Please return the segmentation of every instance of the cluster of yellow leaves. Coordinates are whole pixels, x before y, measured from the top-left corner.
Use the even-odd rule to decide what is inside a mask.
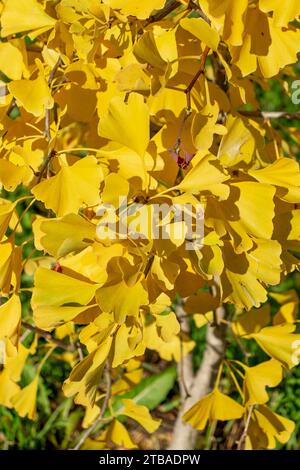
[[[18,384],[26,358],[36,350],[36,343],[29,349],[22,344],[20,291],[22,271],[34,276],[31,304],[35,326],[62,338],[75,336],[85,354],[81,358],[72,353],[72,371],[62,390],[86,409],[84,428],[95,422],[105,399],[98,385],[108,363],[114,380],[112,393],[116,395],[141,379],[140,367],[132,373],[130,363],[141,360],[146,350],[155,350],[164,361],[178,361],[195,347],[193,341],[182,329],[171,304],[178,293],[185,301],[187,313],[193,314],[198,328],[212,319],[212,312],[222,303],[232,303],[240,314],[230,326],[236,336],[256,341],[271,360],[251,367],[234,361],[226,365],[240,392],[242,405],[220,391],[218,385],[187,412],[183,419],[200,430],[213,420],[249,419],[247,448],[274,448],[276,439],[286,443],[293,429],[291,422],[268,409],[266,386],[276,387],[283,377],[283,369],[296,365],[293,343],[300,338],[294,333],[297,314],[295,295],[271,294],[280,307],[272,322],[267,307],[259,307],[268,300],[268,286],[276,286],[284,276],[299,267],[300,237],[299,227],[300,173],[296,159],[284,152],[284,143],[269,122],[258,123],[241,112],[246,103],[256,109],[255,87],[296,61],[300,32],[291,21],[300,16],[299,2],[260,1],[208,0],[184,2],[169,16],[163,16],[166,0],[47,0],[1,0],[0,64],[1,76],[1,129],[0,184],[7,194],[22,185],[31,193],[37,213],[33,221],[34,244],[41,256],[22,260],[22,246],[17,244],[19,198],[0,200],[0,290],[8,300],[0,308],[0,338],[5,346],[6,364],[0,374],[0,403],[34,420],[40,365],[34,380],[22,390]],[[204,235],[189,241],[193,248],[188,250],[182,223],[161,221],[170,237],[157,239],[135,223],[135,218],[149,220],[155,203],[188,204],[194,209],[201,203],[204,209]],[[159,425],[146,408],[126,398],[96,442],[87,440],[88,447],[136,447],[118,415],[131,417],[152,433]],[[119,196],[128,199],[131,228],[145,237],[102,238],[96,226],[112,217],[102,209],[106,203],[118,207]]]
[[[270,294],[281,306],[274,317],[272,326],[267,326],[271,320],[270,306],[267,304],[259,309],[240,314],[232,325],[232,330],[237,337],[245,339],[254,339],[271,359],[251,367],[239,361],[234,360],[226,362],[228,374],[232,379],[241,398],[243,406],[231,398],[220,392],[218,379],[213,391],[192,406],[185,414],[182,419],[200,431],[204,429],[208,421],[212,422],[218,420],[225,421],[239,418],[244,415],[247,423],[247,434],[244,445],[247,450],[264,448],[273,449],[276,445],[276,441],[287,443],[296,425],[290,420],[273,412],[266,404],[269,400],[267,387],[275,387],[283,380],[284,370],[299,365],[299,354],[300,334],[293,334],[296,326],[292,323],[295,319],[288,318],[281,312],[291,312],[295,315],[298,309],[298,299],[295,291],[290,291],[284,294]]]

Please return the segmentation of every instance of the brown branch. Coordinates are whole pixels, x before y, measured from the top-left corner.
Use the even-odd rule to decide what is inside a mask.
[[[154,23],[160,21],[170,14],[171,12],[175,10],[180,6],[182,6],[181,2],[176,0],[172,0],[167,3],[166,7],[159,11],[155,14],[149,17],[150,18],[146,21],[145,26],[147,26],[152,23]]]
[[[178,133],[177,139],[175,145],[173,149],[175,154],[179,155],[180,153],[182,137],[186,122],[192,111],[191,106],[191,92],[200,76],[205,73],[205,66],[207,57],[210,50],[210,47],[205,47],[201,57],[200,65],[199,69],[189,84],[184,90],[180,90],[186,94],[186,106],[184,114]]]
[[[250,118],[271,119],[277,119],[281,118],[292,119],[300,119],[300,112],[296,112],[274,111],[262,111],[257,110],[253,111],[238,111],[238,113],[246,117]]]
[[[48,86],[51,87],[52,83],[57,72],[59,67],[62,65],[62,61],[61,57],[59,57],[50,74],[48,80]]]
[[[149,259],[148,257],[147,263],[144,270],[144,275],[146,279],[150,271],[154,261],[155,256],[153,255],[155,254],[150,254]]]
[[[204,74],[205,69],[205,65],[208,54],[210,50],[211,49],[207,46],[206,46],[203,53],[201,57],[200,67],[198,71],[190,83],[185,90],[186,95],[187,99],[187,110],[189,111],[191,108],[191,92],[197,81],[202,74]]]
[[[95,429],[100,422],[101,422],[108,407],[108,405],[111,395],[112,380],[111,377],[111,365],[109,360],[107,360],[105,367],[105,377],[107,385],[107,389],[106,392],[99,417],[95,420],[93,424],[83,433],[73,450],[79,450],[87,439]]]
[[[53,150],[52,150],[50,151],[49,151],[45,160],[38,175],[37,182],[38,183],[40,183],[43,177],[43,176],[47,169],[49,164],[52,159],[56,154],[57,153]]]
[[[50,143],[51,139],[50,126],[50,109],[46,109],[45,120],[45,134],[49,143]],[[62,62],[61,59],[61,57],[59,57],[50,74],[48,80],[48,85],[50,89],[52,85],[52,83],[53,81],[58,69]]]
[[[22,321],[22,326],[27,329],[37,334],[50,342],[54,343],[55,344],[59,347],[67,351],[73,352],[76,349],[71,344],[67,344],[60,340],[55,338],[51,335],[51,333],[45,331],[39,328],[24,321]]]

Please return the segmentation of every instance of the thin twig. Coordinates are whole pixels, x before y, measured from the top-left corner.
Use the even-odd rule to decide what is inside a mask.
[[[75,345],[77,350],[79,359],[80,361],[83,360],[84,357],[80,342],[78,340]]]
[[[183,343],[181,335],[179,338],[180,344],[180,359],[178,365],[178,380],[181,396],[183,402],[190,397],[190,388],[192,384],[194,377],[192,365],[192,359],[191,355],[184,356]],[[183,307],[183,299],[177,304],[175,312],[176,316],[180,323],[182,332],[188,334],[190,331],[187,315]]]
[[[51,86],[55,76],[57,72],[59,67],[61,66],[62,62],[62,61],[61,57],[59,57],[50,74],[48,80],[48,84],[49,88]]]
[[[103,403],[99,417],[95,420],[93,424],[84,432],[76,445],[73,450],[79,450],[82,446],[86,440],[91,434],[102,420],[107,409],[111,394],[112,381],[111,376],[111,367],[110,362],[108,359],[105,366],[105,375],[107,386],[106,395],[105,395]]]
[[[197,81],[202,74],[204,74],[205,69],[205,65],[208,54],[210,50],[211,49],[207,46],[206,46],[203,53],[201,57],[200,67],[198,71],[190,83],[185,90],[186,95],[187,99],[187,110],[191,110],[191,92]]]
[[[144,275],[146,279],[151,269],[152,265],[154,261],[154,254],[150,254],[149,259],[148,258],[147,263],[144,270]]]
[[[38,180],[38,184],[42,179],[45,172],[48,168],[49,164],[55,153],[51,148],[50,150],[51,140],[51,133],[50,129],[51,111],[50,109],[46,109],[45,114],[45,129],[44,133],[47,139],[48,143],[48,149],[46,158],[39,173]],[[62,63],[61,57],[59,57],[50,74],[48,80],[48,85],[51,90],[51,87],[58,69]]]
[[[202,55],[199,69],[187,87],[183,90],[180,90],[185,93],[186,97],[186,106],[183,118],[179,129],[177,138],[176,143],[173,149],[174,153],[179,156],[180,154],[182,140],[182,136],[185,126],[187,120],[192,113],[191,102],[191,93],[200,76],[205,73],[205,67],[206,61],[210,48],[206,47],[204,50]]]
[[[47,154],[47,156],[43,164],[39,173],[38,180],[37,178],[37,183],[40,183],[44,174],[47,169],[49,164],[52,159],[52,158],[56,156],[56,151],[52,150]]]
[[[257,110],[253,111],[238,111],[238,113],[246,117],[252,118],[269,119],[277,119],[281,118],[292,119],[300,119],[300,112],[296,112],[274,111],[264,111]]]
[[[244,430],[240,439],[237,446],[237,450],[241,450],[244,449],[246,439],[250,422],[254,407],[254,405],[251,405],[249,409],[249,411],[245,425]]]
[[[33,332],[34,332],[45,339],[55,344],[59,347],[67,351],[73,352],[76,349],[70,344],[66,344],[62,341],[53,337],[50,333],[43,330],[39,328],[24,321],[22,321],[22,326],[27,329]]]

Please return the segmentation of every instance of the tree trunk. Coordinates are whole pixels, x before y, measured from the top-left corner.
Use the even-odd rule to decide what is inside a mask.
[[[169,447],[170,450],[193,450],[196,446],[198,431],[182,421],[183,414],[201,398],[211,392],[214,386],[219,368],[225,352],[226,342],[225,343],[226,324],[222,322],[226,316],[226,311],[224,306],[220,306],[216,311],[218,322],[218,326],[207,326],[206,342],[206,346],[201,366],[192,380],[187,383],[190,396],[185,399],[179,412],[175,425],[171,443]],[[182,375],[184,376],[185,368],[190,368],[187,357],[181,363]],[[186,376],[189,377],[188,369]]]

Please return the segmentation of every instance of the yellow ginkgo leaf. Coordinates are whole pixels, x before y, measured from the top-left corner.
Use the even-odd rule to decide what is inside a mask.
[[[21,247],[15,246],[12,240],[8,240],[0,244],[0,286],[3,293],[8,294],[11,290],[12,284],[17,290],[20,282],[20,274],[22,269],[21,252]]]
[[[68,322],[63,325],[56,328],[55,333],[55,337],[59,339],[62,339],[68,336],[72,336],[75,332],[74,324],[72,322]]]
[[[123,280],[120,284],[104,287],[103,287],[98,290],[96,298],[102,310],[106,312],[113,312],[115,317],[115,321],[119,323],[123,323],[127,315],[132,316],[137,316],[140,307],[148,304],[148,294],[141,282],[138,282],[134,285],[129,287]]]
[[[27,182],[31,179],[33,173],[28,167],[24,165],[20,166],[21,165],[16,165],[9,160],[2,158],[0,161],[0,182],[4,187],[8,191],[14,191],[18,185]]]
[[[141,156],[144,156],[147,147],[149,142],[150,133],[149,118],[149,111],[147,106],[144,102],[144,98],[140,95],[136,93],[130,93],[128,101],[126,104],[121,98],[116,97],[111,100],[109,106],[108,114],[101,119],[99,125],[99,134],[103,137],[126,146],[127,147],[133,150]]]
[[[186,175],[180,184],[175,188],[177,189],[194,194],[198,194],[202,191],[209,191],[217,194],[221,191],[225,199],[229,194],[229,190],[227,186],[221,184],[229,178],[220,169],[217,159],[211,155],[202,156],[199,152],[199,155],[196,155],[193,160],[193,167]]]
[[[17,348],[20,330],[21,314],[21,305],[19,297],[17,295],[13,295],[7,302],[0,306],[0,338],[3,340],[9,339],[16,349]]]
[[[135,356],[141,356],[144,354],[146,347],[145,342],[143,336],[143,332],[139,324],[132,319],[128,320],[128,325],[124,323],[120,326],[115,336],[114,349],[114,354],[112,363],[112,367],[116,367],[121,365],[129,359]]]
[[[1,405],[6,407],[11,408],[13,405],[11,401],[12,397],[18,393],[20,389],[20,388],[11,377],[10,371],[7,367],[4,370],[0,372],[0,403]]]
[[[254,338],[255,340],[266,353],[284,365],[285,367],[290,368],[294,367],[299,364],[300,360],[299,354],[300,334],[293,334],[296,328],[296,326],[292,324],[283,324],[264,328],[259,331],[259,332],[249,335],[248,338]]]
[[[207,103],[200,112],[195,114],[193,118],[192,127],[193,142],[196,149],[206,151],[212,146],[213,140],[215,134],[220,135],[224,135],[227,131],[225,126],[218,124],[219,108],[218,104],[216,103]]]
[[[205,12],[212,20],[216,27],[223,29],[223,39],[230,44],[238,46],[243,43],[244,20],[248,6],[248,0],[239,0],[238,2],[235,0],[226,0],[226,2],[220,2],[217,0],[203,0],[203,5],[201,5]]]
[[[113,9],[121,10],[121,13],[126,16],[130,15],[131,16],[135,16],[140,19],[147,19],[151,14],[152,10],[157,10],[162,9],[167,0],[146,0],[142,2],[139,0],[128,0],[125,2],[122,0],[104,0],[103,3],[109,5]]]
[[[136,43],[134,47],[134,53],[139,62],[147,63],[159,70],[161,73],[166,70],[167,64],[165,60],[161,56],[155,38],[153,31],[146,31],[139,39]]]
[[[131,384],[139,384],[143,377],[143,369],[140,367],[141,363],[136,359],[131,359],[127,364],[126,368],[128,372],[124,373],[124,375],[113,384],[112,387],[113,394],[121,394],[127,391],[131,388]]]
[[[243,44],[239,47],[231,47],[231,54],[234,62],[240,69],[244,76],[256,71],[258,66],[264,78],[269,78],[276,75],[282,68],[289,64],[294,62],[297,55],[300,32],[292,28],[284,30],[280,27],[276,26],[273,18],[269,17],[256,8],[250,8],[247,12]]]
[[[257,181],[287,189],[281,196],[283,199],[289,202],[300,202],[300,177],[299,166],[297,162],[289,158],[280,158],[273,163],[262,169],[256,170],[250,170],[249,174],[254,177]]]
[[[81,392],[93,407],[98,391],[100,381],[102,376],[106,360],[110,351],[112,342],[111,330],[107,330],[105,337],[99,348],[96,349],[77,364],[73,369],[68,379],[64,382],[63,389],[66,396],[72,396]]]
[[[42,305],[34,308],[33,316],[36,326],[43,329],[48,330],[55,328],[65,323],[73,320],[81,314],[90,310],[88,306],[60,306],[46,305]]]
[[[173,321],[170,326],[170,330],[167,336],[168,341],[164,341],[164,338],[162,337],[160,327],[155,320],[147,325],[144,332],[144,341],[147,348],[157,351],[162,359],[169,361],[174,360],[178,362],[195,348],[195,342],[186,335],[182,335],[176,334],[177,330],[177,323]],[[166,324],[166,320],[158,322]]]
[[[74,251],[76,252],[83,249],[88,245],[87,240],[91,241],[95,239],[96,233],[96,226],[79,215],[75,214],[69,214],[61,218],[55,219],[49,219],[41,217],[37,217],[33,224],[33,230],[36,248],[40,250],[45,250],[51,255],[57,258],[64,256],[70,252]]]
[[[8,84],[8,88],[10,92],[16,99],[18,104],[24,107],[26,111],[32,114],[37,117],[39,117],[45,114],[45,110],[53,108],[54,102],[49,88],[46,80],[41,74],[34,80],[28,80],[26,79],[13,81]]]
[[[109,204],[117,208],[118,208],[122,199],[128,195],[129,191],[129,186],[130,188],[129,182],[120,175],[116,173],[110,173],[105,179],[105,185],[104,189],[102,193],[102,199],[105,204]]]
[[[12,163],[16,165],[25,166],[31,170],[31,177],[34,175],[32,170],[37,171],[42,164],[44,157],[44,153],[42,149],[33,149],[34,141],[29,139],[24,142],[22,146],[20,145],[15,145],[10,153],[9,158]]]
[[[219,420],[224,421],[241,418],[243,415],[245,410],[241,405],[215,388],[212,392],[204,397],[192,406],[183,416],[183,420],[196,429],[203,430],[206,426],[208,421],[210,422]]]
[[[27,416],[29,419],[34,420],[36,419],[36,400],[38,385],[39,376],[37,375],[29,385],[24,388],[20,390],[12,397],[11,401],[18,414],[22,417]]]
[[[13,214],[15,208],[15,204],[9,201],[4,200],[0,200],[0,240],[3,240],[2,239],[5,234]]]
[[[6,76],[12,80],[17,80],[21,79],[24,68],[24,63],[22,54],[20,50],[12,44],[8,42],[0,42],[0,62],[1,70]]]
[[[18,351],[16,355],[12,357],[7,357],[6,366],[6,370],[8,370],[10,378],[15,382],[18,382],[21,378],[22,373],[24,366],[29,354],[34,354],[36,351],[37,339],[37,335],[32,343],[31,347],[29,349],[25,347],[21,342],[18,346]]]
[[[246,450],[259,449],[274,449],[276,445],[276,439],[282,444],[285,444],[290,438],[295,428],[295,423],[292,421],[272,411],[265,405],[262,405],[253,410],[249,425],[245,448]]]
[[[285,292],[271,292],[269,296],[281,305],[278,311],[273,319],[273,324],[275,325],[283,323],[294,323],[297,319],[298,314],[299,298],[296,290],[292,289]]]
[[[175,263],[173,263],[166,258],[160,257],[155,255],[151,268],[150,274],[152,279],[164,290],[171,290],[174,288],[174,284],[179,273],[179,266]]]
[[[41,182],[32,189],[32,192],[37,199],[44,202],[46,208],[51,209],[59,216],[63,216],[70,213],[77,213],[80,207],[84,205],[89,206],[95,205],[100,201],[99,190],[100,184],[103,178],[103,173],[95,158],[90,155],[79,160],[71,166],[63,164],[59,172],[54,176]]]
[[[245,181],[240,183],[233,183],[232,186],[238,189],[239,193],[237,196],[236,205],[239,211],[239,221],[236,223],[241,225],[247,233],[259,239],[268,239],[272,238],[273,226],[272,220],[274,216],[274,211],[275,205],[273,200],[275,193],[274,187],[264,184],[258,184],[254,182]],[[264,211],[261,211],[262,207],[264,207]]]
[[[258,332],[269,323],[271,318],[270,311],[270,304],[266,304],[259,308],[250,310],[249,312],[244,313],[237,318],[237,320],[232,323],[232,327],[236,335],[243,336]]]
[[[159,315],[156,317],[156,321],[157,327],[160,331],[161,338],[166,342],[171,341],[173,336],[179,334],[180,330],[180,325],[174,312],[172,312],[167,315]]]
[[[180,22],[180,26],[189,32],[207,46],[213,50],[217,50],[218,45],[219,41],[219,35],[217,31],[207,23],[204,19],[200,18],[183,18]]]
[[[218,152],[219,158],[224,166],[232,166],[242,161],[243,161],[249,164],[253,156],[255,147],[255,142],[250,132],[241,119],[230,116],[228,117],[227,126],[228,132],[222,139]]]
[[[86,305],[92,300],[99,286],[96,284],[86,282],[66,275],[61,273],[40,267],[36,270],[35,277],[35,286],[34,293],[32,297],[32,304],[33,308],[44,305],[61,306],[61,305],[73,303],[73,304]]]
[[[270,360],[252,367],[243,366],[245,370],[244,386],[245,402],[245,406],[248,406],[256,404],[263,404],[267,402],[269,398],[266,387],[276,387],[281,382],[283,375],[283,369],[281,364],[277,360],[271,359]]]
[[[208,312],[206,313],[208,314],[194,314],[193,317],[195,324],[198,327],[196,328],[201,328],[206,325],[209,324],[213,323],[213,320],[214,312],[212,311]]]
[[[211,311],[216,309],[219,305],[219,300],[211,294],[207,292],[202,292],[198,294],[190,296],[186,301],[184,306],[185,312],[195,314],[205,315]]]
[[[139,423],[144,429],[150,433],[152,433],[156,431],[160,425],[161,421],[160,419],[156,419],[152,417],[148,410],[145,406],[139,405],[131,399],[127,399],[123,398],[122,401],[124,407],[120,409],[119,415],[124,415],[131,418]]]
[[[117,419],[115,419],[111,424],[108,429],[106,435],[106,440],[107,442],[111,442],[122,448],[129,449],[135,449],[138,447],[137,446],[132,440],[129,433],[124,425]]]
[[[133,441],[129,433],[126,428],[118,419],[114,419],[111,423],[99,436],[94,439],[87,439],[83,445],[82,450],[96,450],[107,449],[112,444],[123,449],[136,449],[137,445]]]
[[[4,37],[22,32],[40,29],[46,30],[51,28],[56,24],[56,20],[48,15],[44,10],[41,4],[36,0],[5,0],[4,4],[4,8],[1,14],[1,36]]]
[[[286,27],[289,22],[297,18],[300,14],[300,3],[296,0],[291,0],[287,3],[284,3],[280,0],[259,0],[259,7],[261,11],[268,12],[273,12],[273,16],[275,25],[281,27]]]

